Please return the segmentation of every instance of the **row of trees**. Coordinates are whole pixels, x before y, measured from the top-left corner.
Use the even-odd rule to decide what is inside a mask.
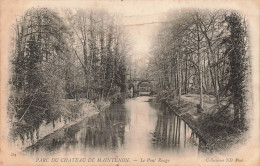
[[[119,92],[124,93],[126,89],[125,81],[126,67],[126,61],[129,48],[128,41],[122,27],[118,25],[119,23],[118,17],[112,17],[102,11],[93,13],[93,11],[87,12],[83,10],[79,10],[74,14],[70,11],[66,10],[65,12],[68,24],[71,28],[73,32],[73,39],[71,39],[69,43],[76,58],[80,63],[80,67],[83,71],[80,84],[80,80],[75,81],[72,73],[69,74],[68,79],[75,83],[72,85],[68,85],[68,89],[76,89],[71,87],[78,83],[76,86],[85,85],[81,91],[87,92],[86,93],[87,98],[95,98],[107,100],[111,95],[115,94],[119,89]],[[75,94],[67,93],[73,96]]]
[[[203,94],[214,95],[218,110],[222,110],[227,108],[232,104],[235,110],[234,117],[234,125],[241,128],[245,128],[246,95],[249,71],[248,69],[249,65],[248,40],[247,31],[247,23],[243,17],[237,13],[222,11],[183,11],[169,14],[168,22],[162,26],[154,42],[152,53],[154,55],[149,64],[149,69],[151,76],[159,79],[158,84],[158,89],[174,89],[179,100],[182,94],[192,93],[196,93],[200,94],[200,106],[203,110]]]
[[[115,95],[124,94],[126,87],[125,83],[126,59],[128,52],[128,44],[126,36],[119,25],[119,19],[103,11],[99,11],[79,10],[75,11],[65,10],[59,12],[45,8],[29,9],[25,14],[18,19],[14,25],[11,59],[12,75],[10,81],[11,92],[8,111],[14,126],[18,126],[19,130],[37,129],[44,119],[48,121],[52,120],[60,116],[59,102],[63,99],[85,97],[91,100],[109,100]]]

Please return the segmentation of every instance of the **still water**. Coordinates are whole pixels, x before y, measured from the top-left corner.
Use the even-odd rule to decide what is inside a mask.
[[[187,153],[198,154],[198,148],[199,138],[194,134],[189,126],[171,111],[164,107],[160,106],[155,106],[149,102],[150,97],[145,96],[126,100],[125,104],[115,104],[110,106],[110,108],[91,118],[87,118],[81,122],[66,129],[59,132],[59,134],[52,138],[51,137],[38,144],[27,149],[32,155],[35,154],[53,155],[61,153],[68,156],[73,155],[96,156],[101,155],[126,155],[135,154],[135,156],[141,155],[172,154],[178,154]]]

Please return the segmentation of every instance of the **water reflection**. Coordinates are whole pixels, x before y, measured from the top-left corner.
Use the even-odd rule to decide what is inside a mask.
[[[148,97],[139,97],[137,98],[127,100],[125,104],[114,104],[108,109],[95,116],[86,119],[65,129],[62,129],[50,135],[29,148],[26,151],[32,154],[36,154],[40,152],[49,155],[55,154],[60,152],[65,153],[68,155],[75,154],[75,152],[80,152],[80,154],[88,154],[88,155],[109,153],[121,153],[144,154],[149,154],[154,152],[159,153],[163,150],[178,151],[189,150],[187,151],[198,152],[198,145],[199,140],[188,125],[172,112],[166,108],[160,109],[152,107]]]
[[[182,151],[185,149],[198,151],[199,138],[197,136],[187,124],[179,117],[172,111],[171,111],[166,107],[164,107],[162,111],[158,114],[158,120],[157,120],[155,132],[153,134],[153,138],[152,142],[153,142],[155,148],[160,149],[170,149],[178,151]]]
[[[124,137],[126,121],[126,110],[124,106],[120,104],[114,104],[108,109],[96,116],[86,119],[80,123],[71,126],[65,129],[60,130],[55,133],[47,137],[43,140],[31,147],[26,150],[32,153],[39,152],[69,152],[73,153],[75,151],[80,150],[83,152],[93,148],[98,149],[98,148],[105,149],[115,149],[121,147],[124,143],[125,140]]]
[[[85,147],[102,147],[106,149],[108,149],[120,147],[124,144],[124,134],[125,130],[124,130],[126,123],[126,112],[125,108],[121,105],[117,104],[119,105],[112,105],[109,110],[106,111],[98,116],[99,117],[89,119],[85,124],[86,127],[81,130],[82,131],[77,134],[78,139],[83,143]]]

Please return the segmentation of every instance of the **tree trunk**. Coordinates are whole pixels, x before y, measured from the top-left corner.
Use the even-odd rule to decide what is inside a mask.
[[[199,28],[198,21],[197,24],[197,52],[198,58],[199,74],[199,82],[200,98],[200,106],[202,110],[204,108],[203,101],[203,84],[202,69],[201,61],[200,46],[200,41]]]
[[[187,82],[188,76],[188,62],[187,61],[188,57],[186,54],[185,68],[185,94],[189,93],[187,91],[187,87],[188,85],[187,84],[188,80]]]
[[[180,60],[180,53],[178,53],[177,58],[177,66],[178,80],[178,98],[179,102],[181,98],[181,69],[180,65],[181,67]]]

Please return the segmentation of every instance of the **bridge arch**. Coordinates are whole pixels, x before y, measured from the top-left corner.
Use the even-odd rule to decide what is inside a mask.
[[[144,95],[149,95],[153,93],[153,86],[152,82],[155,80],[151,80],[142,78],[134,78],[130,80],[129,79],[128,90],[128,95],[132,97],[135,97],[141,95],[139,94]]]
[[[144,80],[137,83],[137,89],[140,89],[140,87],[143,83],[147,83],[148,85],[143,84],[148,87],[149,85],[150,89],[152,85],[150,81],[146,80]]]
[[[142,80],[138,82],[137,85],[138,86],[142,83],[147,83],[151,84],[151,81],[147,80]]]
[[[137,85],[138,92],[138,96],[149,95],[151,95],[152,89],[152,85],[150,81],[142,80],[144,81],[140,81]]]

